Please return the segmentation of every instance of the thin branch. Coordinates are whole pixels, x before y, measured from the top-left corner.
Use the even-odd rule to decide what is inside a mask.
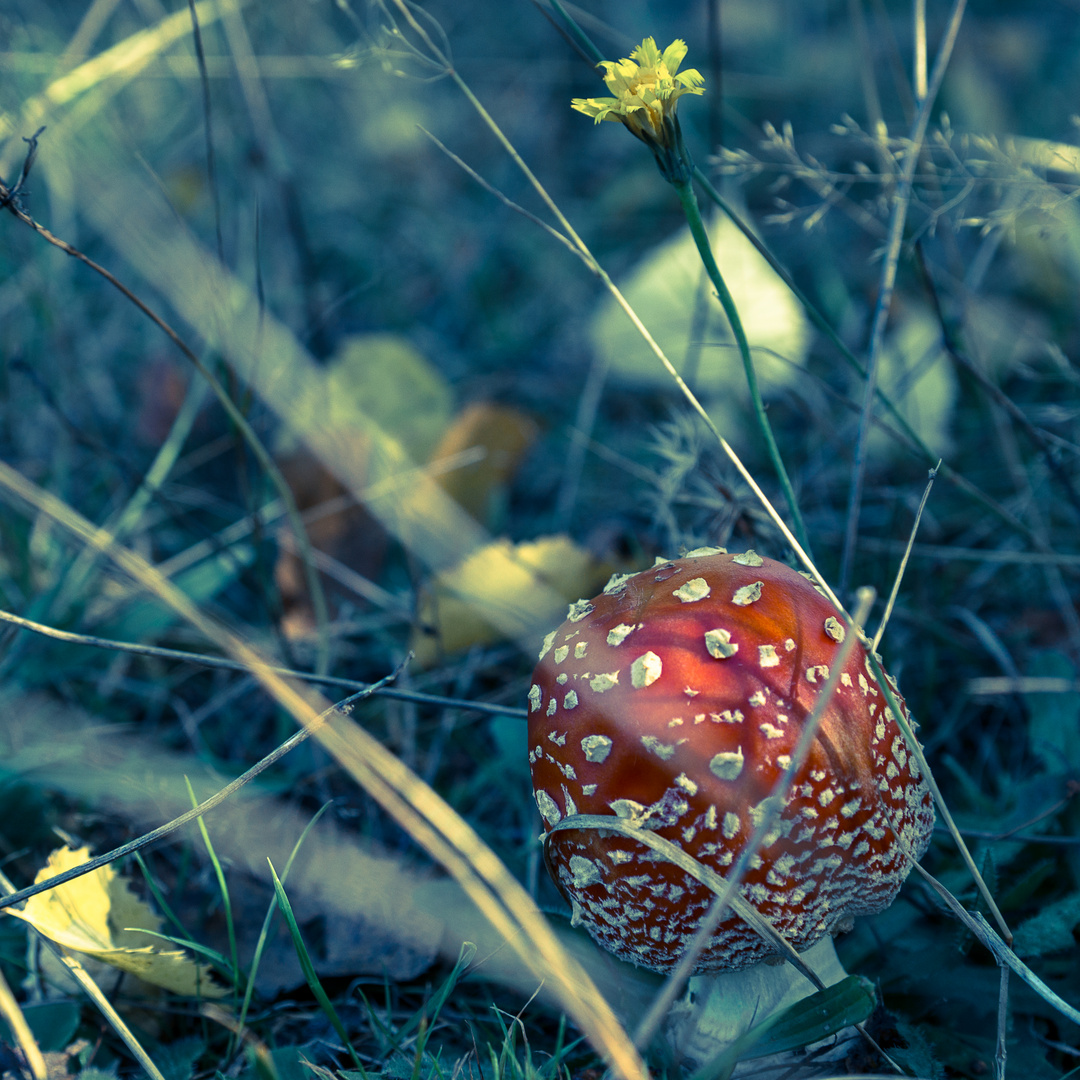
[[[381,696],[418,703],[495,715],[506,715],[526,720],[527,709],[508,705],[458,699],[446,696],[402,689],[388,685],[386,678],[372,684],[340,677],[301,671],[285,667],[272,666],[267,669],[275,674],[317,684],[353,690],[362,695]],[[251,667],[239,661],[155,646],[134,644],[61,630],[41,624],[0,609],[0,620],[52,639],[83,646],[195,664],[204,667],[236,671],[251,674]]]
[[[0,897],[0,910],[22,902],[33,896],[66,883],[152,845],[185,825],[210,812],[316,732],[316,725],[303,727],[246,771],[203,802],[176,818],[137,838],[53,877],[43,880],[25,888]],[[376,692],[377,688],[396,678],[400,672],[400,668],[378,683],[333,705],[317,718],[321,722],[329,715],[340,711]]]
[[[18,214],[22,213],[19,198],[24,192],[25,183],[31,171],[37,155],[39,136],[46,130],[43,125],[29,138],[24,137],[23,141],[29,145],[18,180],[12,188],[8,190],[0,181],[0,208],[9,207]]]

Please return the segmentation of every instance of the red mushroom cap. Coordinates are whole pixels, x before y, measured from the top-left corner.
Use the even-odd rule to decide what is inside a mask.
[[[722,875],[754,831],[763,803],[786,768],[845,634],[845,623],[823,592],[795,570],[753,552],[731,556],[718,549],[700,549],[636,575],[612,579],[601,596],[572,605],[566,622],[546,638],[529,695],[530,764],[536,801],[547,830],[575,814],[617,815],[676,844]],[[776,825],[750,864],[740,892],[800,952],[852,916],[879,911],[890,905],[912,866],[907,852],[924,853],[935,821],[930,792],[872,672],[866,650],[855,644]],[[599,944],[621,958],[663,972],[674,967],[715,897],[706,887],[638,841],[600,830],[563,828],[547,839],[548,868],[582,923]],[[734,915],[722,923],[697,963],[697,973],[749,966],[767,957],[773,949]]]

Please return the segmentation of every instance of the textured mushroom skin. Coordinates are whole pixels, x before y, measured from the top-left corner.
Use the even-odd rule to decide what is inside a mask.
[[[546,639],[529,695],[530,760],[535,797],[547,829],[575,814],[618,815],[676,844],[722,875],[754,831],[758,809],[786,767],[845,633],[833,604],[803,575],[773,560],[703,549],[622,580],[613,579],[602,596],[572,606],[568,620]],[[935,816],[929,790],[874,678],[864,649],[856,643],[778,822],[744,879],[740,892],[801,952],[850,916],[880,911],[891,903],[912,866],[903,848],[919,857],[927,847]],[[561,830],[547,840],[548,869],[573,908],[574,917],[600,945],[621,958],[662,972],[673,968],[714,897],[704,886],[636,841],[600,830]],[[723,922],[695,968],[698,973],[745,967],[765,959],[772,950],[745,924],[734,917]]]

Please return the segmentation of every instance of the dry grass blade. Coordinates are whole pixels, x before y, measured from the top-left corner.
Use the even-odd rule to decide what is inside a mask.
[[[6,1021],[17,1045],[21,1049],[32,1074],[35,1080],[47,1080],[48,1072],[45,1060],[30,1028],[18,1004],[2,971],[0,971],[0,1018]]]
[[[928,92],[927,77],[926,0],[913,0],[913,35],[915,46],[913,62],[914,66],[914,91],[917,102],[921,103],[926,97]]]
[[[930,119],[930,114],[951,56],[966,5],[966,0],[955,0],[925,97],[920,101],[894,205],[870,339],[864,403],[853,467],[846,523],[846,532],[839,579],[842,592],[846,587],[852,567],[858,529],[870,431],[870,416],[874,406],[880,354],[895,285],[907,212],[912,194],[914,178]]]
[[[220,1025],[242,1041],[252,1054],[256,1056],[264,1075],[272,1080],[278,1080],[279,1075],[269,1047],[255,1035],[251,1028],[243,1024],[231,1013],[212,1002],[203,1002],[200,1008],[201,1015]]]
[[[53,950],[83,991],[91,1000],[105,1019],[121,1039],[141,1066],[152,1080],[165,1080],[164,1076],[149,1055],[129,1026],[118,1013],[109,1000],[76,957],[47,941],[46,946]]]
[[[906,547],[903,554],[881,621],[872,641],[872,651],[876,652],[889,621],[908,564],[924,509],[941,463],[939,460],[937,467],[930,471],[929,478],[918,507]]]
[[[989,696],[1021,694],[1068,694],[1080,691],[1080,680],[1054,677],[992,676],[969,679],[966,685],[966,692],[974,696],[983,695]]]
[[[751,903],[738,894],[727,878],[708,867],[676,845],[651,831],[640,828],[623,819],[606,815],[577,814],[562,820],[546,833],[545,842],[559,832],[582,830],[603,830],[633,839],[649,848],[700,882],[725,901],[727,906],[762,938],[770,944],[817,989],[823,989],[824,985],[814,971],[808,967],[793,947]],[[643,1047],[647,1042],[639,1033],[634,1040]]]
[[[523,961],[554,994],[559,1002],[624,1080],[645,1080],[644,1066],[612,1012],[580,965],[567,954],[534,902],[467,822],[386,748],[340,713],[321,718],[329,703],[277,675],[256,650],[201,612],[195,604],[140,556],[120,546],[58,498],[41,489],[6,464],[0,462],[0,483],[9,493],[47,515],[85,543],[95,547],[208,638],[246,666],[275,700],[315,737],[413,838],[451,873]]]

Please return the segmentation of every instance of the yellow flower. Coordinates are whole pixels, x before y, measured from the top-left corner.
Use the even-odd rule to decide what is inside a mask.
[[[703,77],[695,68],[676,74],[687,51],[686,42],[677,39],[661,53],[652,37],[647,37],[632,53],[630,58],[615,62],[604,61],[597,65],[605,70],[604,81],[614,97],[602,98],[573,99],[572,108],[599,121],[604,120],[621,121],[630,131],[653,148],[673,148],[678,133],[675,118],[677,99],[685,94],[704,94]]]

